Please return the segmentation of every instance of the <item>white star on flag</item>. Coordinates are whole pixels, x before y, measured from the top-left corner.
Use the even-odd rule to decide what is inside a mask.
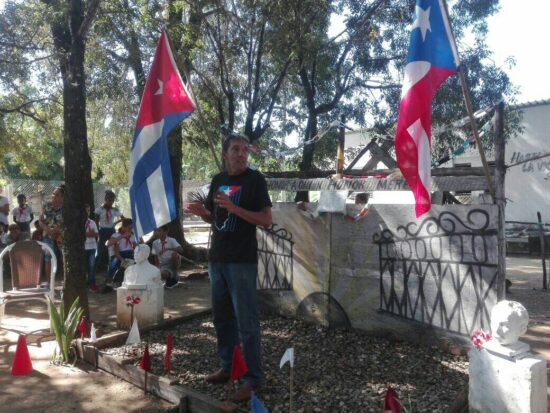
[[[431,7],[429,7],[425,10],[418,6],[415,6],[415,15],[416,17],[413,23],[411,30],[418,28],[421,30],[422,38],[423,42],[425,40],[426,34],[429,29],[431,31],[430,19],[429,21],[430,15],[430,11]]]
[[[163,91],[163,83],[165,82],[161,81],[163,80],[157,79],[159,85],[159,89],[153,94],[156,95],[162,95]]]

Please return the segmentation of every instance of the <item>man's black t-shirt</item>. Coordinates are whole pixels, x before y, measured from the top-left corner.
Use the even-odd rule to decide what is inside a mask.
[[[231,176],[224,172],[217,175],[212,179],[205,206],[212,214],[213,222],[212,227],[213,231],[209,255],[209,261],[216,262],[257,263],[257,249],[256,226],[247,222],[233,214],[228,214],[227,209],[216,206],[213,201],[216,191],[221,190],[230,196],[232,202],[236,205],[247,210],[258,212],[264,208],[272,205],[267,189],[266,181],[260,172],[249,169],[239,175]]]

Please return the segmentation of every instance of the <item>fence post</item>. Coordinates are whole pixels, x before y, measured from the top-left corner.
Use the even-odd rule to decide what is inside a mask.
[[[497,301],[505,299],[506,261],[505,217],[505,175],[506,171],[505,160],[505,143],[503,129],[503,117],[504,103],[500,102],[496,107],[495,113],[493,119],[493,125],[495,136],[495,170],[494,174],[495,192],[495,197],[494,202],[498,208],[498,253],[497,276]]]
[[[341,117],[341,125],[339,129],[339,133],[337,147],[337,153],[335,165],[336,173],[338,177],[342,177],[344,166],[344,160],[345,138],[345,117],[343,114]]]
[[[547,281],[547,276],[545,258],[545,249],[544,230],[541,217],[541,213],[537,212],[538,223],[539,233],[540,247],[542,264],[543,274],[543,290],[547,290],[548,286]]]

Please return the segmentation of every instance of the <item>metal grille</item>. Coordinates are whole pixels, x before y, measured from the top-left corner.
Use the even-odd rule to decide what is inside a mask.
[[[496,298],[497,260],[496,256],[497,232],[496,228],[489,228],[489,215],[485,210],[473,209],[467,215],[465,223],[456,215],[447,211],[441,213],[438,218],[430,217],[418,224],[413,223],[398,227],[395,234],[387,229],[373,236],[373,241],[379,245],[380,285],[380,310],[402,317],[461,334],[471,334],[475,327],[487,328],[490,322],[489,311]]]
[[[260,290],[292,290],[293,284],[293,247],[292,234],[283,228],[276,228],[276,223],[267,229],[260,228],[258,240],[258,257],[259,271],[257,287]]]

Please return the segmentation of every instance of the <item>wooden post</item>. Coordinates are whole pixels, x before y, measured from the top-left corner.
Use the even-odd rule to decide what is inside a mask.
[[[495,192],[494,201],[498,208],[498,242],[497,285],[497,297],[498,301],[505,299],[506,262],[505,216],[505,206],[506,202],[505,195],[505,174],[506,170],[505,161],[505,142],[503,132],[503,115],[504,103],[500,102],[496,107],[495,113],[493,119],[493,128],[495,135],[495,174],[494,178],[495,186]]]
[[[476,143],[480,156],[482,164],[488,183],[489,191],[494,200],[496,197],[496,193],[491,178],[483,147],[479,138],[479,135],[477,127],[477,122],[475,118],[473,108],[472,109],[471,97],[467,85],[462,64],[459,60],[458,53],[458,49],[454,35],[451,35],[451,46],[456,56],[458,66],[457,73],[458,73],[462,89],[465,104],[472,130],[472,134]],[[443,1],[445,18],[450,28],[450,18],[446,2]]]
[[[538,212],[537,213],[539,232],[540,245],[541,253],[540,251],[541,256],[543,273],[543,289],[546,290],[548,289],[547,276],[546,266],[545,259],[545,249],[544,230],[542,221],[541,214],[542,213]]]
[[[341,117],[341,124],[339,129],[339,133],[337,149],[336,163],[335,164],[336,173],[340,178],[343,173],[344,165],[344,159],[345,137],[345,117],[343,114]]]

